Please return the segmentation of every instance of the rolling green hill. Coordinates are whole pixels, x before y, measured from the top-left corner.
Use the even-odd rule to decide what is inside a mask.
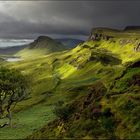
[[[18,69],[24,74],[30,76],[32,80],[31,86],[32,90],[30,97],[17,105],[14,112],[14,128],[5,128],[0,130],[0,138],[21,138],[40,139],[59,138],[57,139],[66,138],[70,138],[101,139],[125,139],[140,138],[140,122],[139,118],[140,108],[140,45],[140,37],[139,33],[131,34],[125,31],[118,31],[110,29],[99,28],[92,32],[88,40],[78,45],[71,50],[63,51],[56,51],[52,53],[44,52],[43,42],[41,47],[37,45],[38,43],[33,44],[27,49],[17,54],[25,58],[23,61],[4,64],[8,67]],[[38,50],[35,52],[31,50]],[[28,56],[33,56],[32,58]]]

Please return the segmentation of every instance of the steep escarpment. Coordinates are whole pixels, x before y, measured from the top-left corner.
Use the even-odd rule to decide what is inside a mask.
[[[75,48],[62,54],[57,55],[49,57],[49,62],[53,68],[53,73],[55,77],[59,78],[59,83],[51,93],[54,93],[53,97],[58,96],[54,103],[50,103],[55,105],[53,111],[57,118],[54,121],[47,124],[41,129],[35,132],[31,136],[27,137],[32,139],[36,138],[40,139],[45,138],[67,138],[104,139],[102,138],[111,139],[125,139],[140,138],[140,125],[139,117],[140,105],[139,101],[140,97],[140,53],[139,48],[140,38],[137,32],[133,37],[133,35],[122,31],[118,31],[110,29],[96,29],[92,34],[87,41],[79,45]]]
[[[133,38],[138,39],[140,37],[139,30],[139,28],[135,26],[129,26],[127,27],[123,30],[112,29],[110,28],[93,28],[91,32],[91,34],[89,38],[89,39],[98,40],[102,39],[109,40],[111,38],[124,38],[135,39]]]

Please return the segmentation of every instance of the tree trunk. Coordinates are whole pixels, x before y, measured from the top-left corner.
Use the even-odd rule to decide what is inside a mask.
[[[12,104],[11,100],[10,103],[8,105],[7,110],[8,114],[7,118],[9,119],[9,126],[12,127],[12,115],[10,109],[10,108]]]
[[[12,114],[10,110],[9,109],[8,116],[9,121],[9,125],[12,129]]]
[[[0,100],[0,119],[2,117],[3,113],[2,102]]]
[[[2,117],[3,113],[2,107],[0,105],[0,117]]]

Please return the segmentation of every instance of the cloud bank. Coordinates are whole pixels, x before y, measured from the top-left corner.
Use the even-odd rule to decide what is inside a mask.
[[[22,38],[20,39],[31,38],[35,38],[40,35],[48,35],[57,37],[59,36],[63,37],[74,36],[87,36],[92,28],[97,27],[106,27],[122,29],[126,26],[131,25],[140,25],[140,20],[139,16],[140,10],[140,1],[115,1],[110,1],[5,1],[7,2],[1,1],[0,4],[0,38],[11,38],[15,39]]]

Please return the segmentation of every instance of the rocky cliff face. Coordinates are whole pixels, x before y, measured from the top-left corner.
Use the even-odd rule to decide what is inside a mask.
[[[132,26],[128,27],[127,27],[123,30],[117,30],[105,28],[95,28],[92,30],[88,40],[99,41],[103,40],[106,41],[117,42],[117,40],[119,41],[119,45],[123,46],[128,45],[134,46],[133,49],[133,51],[138,52],[140,51],[140,34],[139,32],[135,32],[136,29],[140,29],[137,27],[132,27],[134,26],[130,27]],[[136,33],[131,33],[128,31],[134,32]]]
[[[98,40],[98,41],[102,39],[105,40],[109,40],[109,39],[114,37],[113,33],[114,34],[115,33],[119,32],[117,33],[121,32],[118,30],[106,28],[93,28],[90,35],[89,40]],[[113,34],[112,35],[111,36],[111,31]]]

